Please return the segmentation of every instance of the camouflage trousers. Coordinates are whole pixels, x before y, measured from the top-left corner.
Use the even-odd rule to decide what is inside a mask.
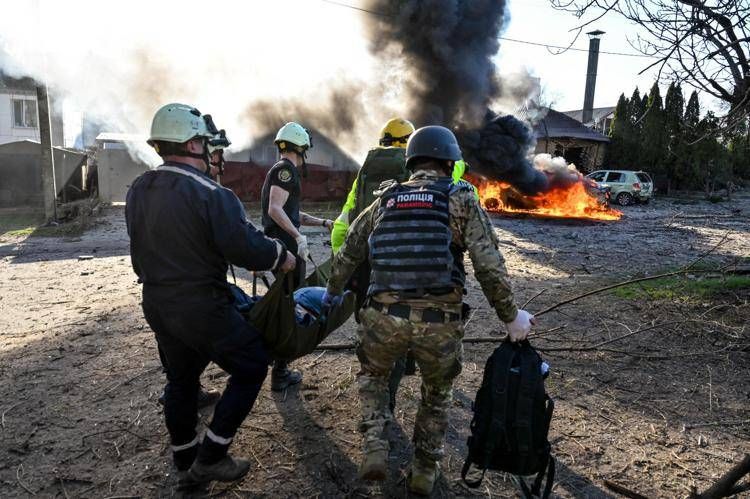
[[[388,448],[388,443],[383,434],[385,425],[392,417],[389,407],[389,394],[388,381],[395,362],[411,350],[419,367],[422,379],[421,392],[421,403],[416,417],[414,433],[415,456],[435,462],[442,458],[444,453],[444,440],[448,422],[447,411],[452,400],[453,381],[461,371],[463,326],[462,322],[429,323],[390,316],[369,307],[360,312],[361,324],[357,354],[361,364],[361,369],[358,379],[362,418],[360,430],[364,435],[366,449]]]

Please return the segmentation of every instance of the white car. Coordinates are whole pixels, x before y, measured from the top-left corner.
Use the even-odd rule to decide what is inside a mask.
[[[595,181],[605,187],[609,187],[611,194],[611,200],[622,206],[630,205],[638,202],[646,204],[649,202],[653,194],[653,182],[650,176],[646,172],[640,171],[614,170],[598,170],[585,176]]]

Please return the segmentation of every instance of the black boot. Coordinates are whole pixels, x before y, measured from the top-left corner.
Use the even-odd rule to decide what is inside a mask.
[[[211,481],[231,482],[239,479],[246,475],[250,469],[250,462],[246,460],[235,458],[227,454],[217,462],[210,464],[203,463],[199,460],[195,460],[188,473],[189,480],[195,483],[203,483]]]
[[[276,361],[272,370],[271,383],[271,389],[274,391],[282,391],[291,386],[300,383],[303,377],[301,372],[297,370],[290,370],[288,367],[288,363],[284,361]]]

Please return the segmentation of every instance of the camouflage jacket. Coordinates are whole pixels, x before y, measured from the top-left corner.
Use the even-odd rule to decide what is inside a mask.
[[[498,241],[486,212],[480,206],[472,189],[458,189],[450,195],[450,227],[452,234],[453,244],[463,251],[468,251],[474,270],[475,276],[479,282],[485,295],[503,322],[511,322],[517,314],[517,309],[508,279],[504,259],[498,248]],[[381,199],[377,199],[354,220],[348,230],[344,244],[333,260],[332,270],[328,283],[328,292],[340,295],[349,277],[358,265],[367,259],[369,254],[368,239],[376,224]],[[439,178],[437,172],[421,170],[412,175],[406,184],[416,186],[428,185]],[[438,298],[433,301],[445,303],[453,301],[460,302],[462,289],[447,300]],[[396,300],[382,300],[377,296],[378,301],[390,302]]]

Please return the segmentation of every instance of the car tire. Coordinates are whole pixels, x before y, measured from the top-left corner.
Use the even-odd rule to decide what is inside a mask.
[[[627,206],[633,204],[634,199],[632,195],[630,193],[626,192],[622,192],[617,195],[616,199],[617,203],[621,206]]]

